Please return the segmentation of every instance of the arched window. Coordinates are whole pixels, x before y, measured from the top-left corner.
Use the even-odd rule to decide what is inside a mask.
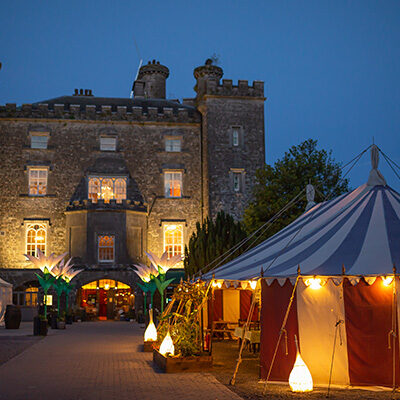
[[[123,201],[122,200],[126,199],[126,179],[119,178],[115,180],[115,196],[117,203],[121,203]]]
[[[177,255],[183,255],[183,224],[164,224],[164,251],[168,251],[168,258]]]
[[[31,255],[37,257],[39,250],[45,254],[46,254],[47,232],[47,228],[46,224],[42,223],[28,223],[26,226],[26,254]]]
[[[92,200],[95,204],[99,199],[103,199],[105,203],[109,203],[113,198],[119,203],[126,199],[127,183],[127,178],[105,177],[88,177],[88,198]]]
[[[115,255],[115,236],[113,235],[99,235],[98,238],[98,261],[101,262],[110,262],[114,261]]]

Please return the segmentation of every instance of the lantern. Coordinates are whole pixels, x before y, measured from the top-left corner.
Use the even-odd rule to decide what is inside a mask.
[[[168,330],[167,334],[164,339],[161,345],[159,350],[160,354],[164,355],[164,356],[168,354],[169,353],[170,355],[174,355],[174,347],[173,343],[169,330]]]
[[[255,289],[257,285],[257,281],[255,280],[251,280],[253,281],[249,281],[249,284],[252,290],[253,290]]]
[[[149,316],[150,318],[149,323],[145,331],[144,336],[144,340],[145,342],[152,341],[156,341],[157,339],[157,331],[153,321],[153,311],[151,308],[149,311]]]
[[[385,287],[386,286],[390,286],[393,281],[394,277],[395,276],[382,276],[382,281]]]
[[[292,370],[289,376],[289,386],[293,392],[308,392],[313,390],[313,382],[311,374],[309,370],[303,360],[300,354],[298,346],[297,338],[295,335],[295,340],[297,352],[296,359]]]
[[[326,280],[324,280],[320,278],[313,277],[313,278],[306,279],[304,283],[306,283],[304,284],[312,289],[317,290],[321,288],[325,283],[326,285]]]

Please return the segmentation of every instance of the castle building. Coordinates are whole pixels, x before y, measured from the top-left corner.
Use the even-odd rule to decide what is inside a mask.
[[[75,278],[78,303],[95,309],[97,315],[110,317],[120,302],[114,296],[134,298],[137,278],[132,264],[146,261],[145,251],[149,250],[159,255],[165,251],[170,255],[181,254],[198,221],[224,210],[240,219],[250,198],[256,170],[263,165],[265,156],[264,131],[264,83],[256,80],[251,87],[244,79],[234,86],[231,80],[222,80],[223,70],[209,61],[194,70],[196,97],[181,101],[166,98],[166,82],[170,70],[155,60],[141,67],[133,88],[134,98],[107,98],[94,96],[91,90],[76,90],[72,96],[62,96],[31,104],[0,106],[0,277],[13,284],[15,303],[33,312],[38,301],[38,284],[31,264],[25,260],[24,254],[37,255],[38,251],[60,254],[66,252],[76,266],[85,270]]]

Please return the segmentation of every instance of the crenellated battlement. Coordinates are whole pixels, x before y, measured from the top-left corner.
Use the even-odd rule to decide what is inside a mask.
[[[102,105],[80,104],[24,104],[18,107],[13,103],[0,106],[0,118],[39,118],[54,119],[77,120],[115,121],[160,122],[193,123],[199,123],[201,119],[200,115],[196,110],[185,107],[165,107],[137,106],[132,104],[128,106],[122,105]]]
[[[97,202],[93,202],[92,199],[85,199],[83,200],[77,200],[69,202],[66,211],[92,210],[126,210],[143,212],[147,212],[147,204],[145,203],[128,199],[122,200],[122,203],[117,203],[115,199],[111,199],[109,203],[105,203],[103,199],[99,199]]]
[[[221,84],[213,80],[205,81],[205,90],[203,95],[212,95],[232,97],[264,97],[264,81],[254,81],[252,86],[250,86],[247,80],[238,80],[238,85],[233,85],[233,81],[229,79],[223,79]]]

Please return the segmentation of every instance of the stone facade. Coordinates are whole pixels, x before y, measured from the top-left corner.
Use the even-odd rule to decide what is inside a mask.
[[[18,107],[14,103],[0,107],[0,276],[18,286],[35,277],[23,255],[26,251],[26,226],[31,221],[41,221],[47,228],[47,253],[66,253],[86,270],[76,282],[80,284],[105,277],[120,280],[132,286],[136,279],[131,265],[137,262],[146,262],[145,250],[160,254],[164,251],[163,230],[165,225],[175,223],[183,225],[184,244],[188,241],[196,223],[209,214],[212,218],[221,208],[240,219],[251,194],[255,172],[264,162],[264,104],[263,83],[256,81],[251,87],[243,80],[235,87],[230,80],[220,81],[223,69],[209,64],[195,69],[196,87],[196,98],[182,101],[165,99],[165,83],[170,71],[154,61],[142,67],[133,88],[135,95],[133,99],[108,98],[94,97],[90,91],[75,91],[75,95],[61,97]],[[128,182],[126,199],[119,203],[114,200],[92,202],[88,197],[88,176],[125,176]],[[47,192],[44,196],[29,196],[28,187],[29,169],[36,166],[48,168]],[[116,236],[115,259],[110,263],[98,263],[96,235],[103,232]],[[164,171],[179,171],[182,175],[182,192],[179,198],[168,198],[164,191]],[[36,132],[45,133],[48,137],[47,149],[31,148],[31,135]],[[116,151],[100,151],[100,137],[116,138]],[[181,151],[166,151],[165,141],[170,138],[180,139]],[[233,139],[233,130],[237,131],[238,137]]]

